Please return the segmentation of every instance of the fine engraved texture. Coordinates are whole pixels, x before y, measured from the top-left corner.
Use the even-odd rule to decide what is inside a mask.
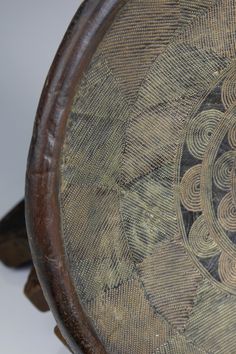
[[[105,348],[108,353],[133,354],[235,354],[236,342],[236,87],[236,0],[130,0],[120,11],[96,51],[77,89],[69,115],[61,160],[60,204],[64,246],[68,265],[79,298]]]

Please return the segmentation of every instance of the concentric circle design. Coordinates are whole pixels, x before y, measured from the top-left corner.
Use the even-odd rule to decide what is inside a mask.
[[[234,124],[229,131],[228,137],[229,143],[232,149],[236,149],[236,124]]]
[[[225,79],[222,88],[222,100],[225,107],[227,110],[236,100],[236,75],[234,70],[231,70]]]
[[[236,151],[229,151],[225,153],[216,161],[214,169],[214,176],[213,174],[215,184],[216,186],[224,191],[227,191],[232,189],[232,185],[233,171],[234,163],[236,156]]]
[[[195,255],[201,258],[208,258],[217,255],[220,251],[217,244],[211,236],[207,228],[203,215],[201,215],[194,223],[190,231],[189,236],[189,243]]]
[[[223,113],[214,109],[210,109],[202,112],[194,117],[194,119],[191,124],[187,133],[187,139],[186,139],[189,151],[195,158],[202,159],[205,152],[206,148],[217,125],[221,119],[223,115]]]
[[[49,89],[43,97],[51,100],[64,87],[57,101],[45,106],[45,116],[41,106],[34,136],[36,156],[43,150],[37,164],[32,164],[31,175],[36,198],[43,198],[45,184],[50,195],[50,206],[38,211],[36,220],[50,236],[48,248],[46,258],[51,277],[56,270],[59,275],[53,284],[60,280],[59,302],[63,302],[62,315],[70,307],[72,334],[83,342],[83,320],[94,340],[100,344],[100,353],[125,354],[200,354],[211,353],[234,354],[236,343],[236,279],[235,275],[236,243],[236,136],[235,64],[236,1],[232,0],[120,0],[100,0],[93,2],[89,0],[89,6],[93,6],[94,23],[83,20],[78,27],[83,39],[75,49],[72,40],[62,59],[64,64],[69,56],[74,70],[69,65],[55,73],[61,78],[59,83],[53,79]],[[76,298],[83,317],[79,319],[72,317]],[[90,10],[86,5],[82,13],[86,14]],[[55,263],[54,258],[59,249],[60,253]],[[78,74],[74,67],[79,61]],[[101,16],[101,24],[95,20]],[[59,273],[62,268],[62,280]],[[70,290],[73,296],[67,295]]]
[[[236,286],[236,261],[228,256],[224,253],[222,253],[219,263],[219,274],[221,279],[223,283],[230,287],[235,288]]]
[[[201,169],[201,165],[196,165],[187,171],[182,180],[180,190],[181,196],[181,200],[186,209],[194,212],[201,211],[200,189],[200,181]]]
[[[231,265],[236,256],[236,246],[234,241],[236,234],[235,173],[235,166],[236,152],[234,146],[234,133],[236,117],[236,107],[230,97],[227,102],[231,102],[229,108],[224,112],[219,110],[218,119],[213,128],[212,121],[212,115],[208,114],[204,111],[199,114],[194,115],[186,127],[186,144],[188,149],[188,153],[184,152],[185,146],[184,139],[181,146],[180,164],[185,165],[187,161],[189,167],[182,177],[180,175],[179,201],[182,206],[180,222],[180,230],[182,230],[186,244],[193,252],[196,261],[202,271],[208,271],[208,275],[213,277],[220,284],[227,287],[229,291],[234,292],[236,288],[233,280],[229,281],[226,275],[228,269],[224,265],[225,260],[230,260]],[[187,192],[186,183],[187,177],[192,175],[197,169],[201,176],[194,179],[199,181],[197,185],[198,208],[188,207],[196,203],[196,196],[192,193],[184,192],[189,196],[188,203],[186,203],[183,192],[184,188]],[[192,142],[197,141],[202,125],[201,117],[204,117],[204,124],[207,128],[209,119],[210,134],[206,133],[208,140],[205,144],[199,144],[202,149],[201,155],[196,153],[196,149],[193,149]],[[225,90],[224,95],[226,101],[229,94],[225,88],[225,79],[229,88],[230,86],[229,74],[226,74],[221,82],[221,90]],[[186,222],[190,216],[189,212],[195,213],[197,219],[190,227]],[[191,156],[194,158],[202,159],[202,164],[197,164],[193,158],[193,166],[191,166]],[[210,257],[216,266],[217,273],[212,273]],[[205,98],[203,105],[208,105],[208,98],[212,99],[212,93]],[[199,119],[199,132],[195,128],[195,119]],[[208,257],[208,263],[202,260]],[[215,276],[219,273],[219,279]],[[232,68],[228,71],[232,73]],[[202,215],[198,216],[199,211]]]
[[[236,207],[233,201],[232,194],[230,194],[232,193],[226,194],[220,203],[218,209],[218,215],[219,221],[225,230],[231,231],[232,232],[236,232]]]

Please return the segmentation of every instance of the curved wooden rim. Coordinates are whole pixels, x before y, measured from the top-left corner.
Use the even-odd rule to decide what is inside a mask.
[[[61,149],[63,144],[68,115],[76,88],[98,45],[111,24],[116,14],[128,0],[86,0],[76,14],[62,42],[48,76],[39,104],[28,161],[26,180],[26,214],[27,226],[33,258],[46,298],[64,336],[74,353],[106,353],[106,352],[91,323],[87,317],[79,300],[69,274],[65,258],[61,230],[61,225],[59,205],[59,166]]]

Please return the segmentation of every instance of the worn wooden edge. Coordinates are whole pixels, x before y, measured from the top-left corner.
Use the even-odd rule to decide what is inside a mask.
[[[37,113],[28,161],[26,180],[26,216],[29,239],[36,270],[46,298],[59,326],[62,335],[74,353],[106,353],[105,349],[97,335],[79,300],[69,274],[68,266],[64,254],[59,205],[59,185],[60,179],[59,172],[60,156],[65,134],[65,129],[75,90],[98,45],[111,24],[117,13],[128,0],[86,0],[75,16],[62,42],[48,76],[40,101]]]
[[[28,299],[38,310],[42,312],[46,312],[50,311],[49,307],[44,296],[41,285],[40,285],[36,272],[35,267],[32,267],[31,271],[30,272],[26,283],[24,289],[24,293],[25,295]]]
[[[70,350],[70,349],[67,344],[67,343],[62,335],[58,326],[57,325],[54,329],[54,333],[57,337],[62,343],[62,344]]]

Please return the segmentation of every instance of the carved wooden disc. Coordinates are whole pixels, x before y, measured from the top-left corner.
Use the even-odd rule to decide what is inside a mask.
[[[204,354],[208,353],[235,354],[236,298],[236,68],[235,60],[236,0],[160,0],[100,1],[88,0],[77,14],[59,50],[45,87],[39,107],[31,149],[27,177],[27,195],[28,225],[34,257],[40,279],[63,334],[74,352],[132,354]]]

